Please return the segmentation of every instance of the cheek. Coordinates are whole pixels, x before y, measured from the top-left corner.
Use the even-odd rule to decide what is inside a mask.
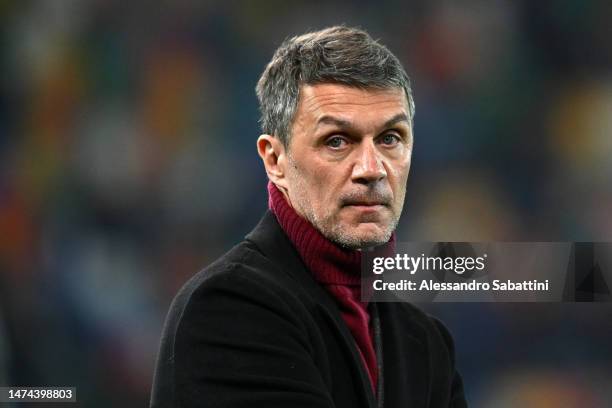
[[[313,209],[317,210],[325,205],[329,200],[328,196],[332,190],[330,182],[330,178],[333,172],[326,168],[309,163],[307,166],[299,165],[293,169],[292,180],[295,185],[299,185],[303,198],[308,200]]]
[[[331,204],[333,196],[335,190],[333,176],[333,170],[328,170],[318,169],[311,174],[311,178],[309,181],[311,192],[317,201],[317,205],[321,207],[325,207]]]
[[[405,198],[407,183],[410,167],[410,159],[401,162],[397,164],[394,168],[392,180],[390,180],[394,196],[394,203],[395,211],[399,212],[403,206]]]
[[[318,161],[313,161],[309,166],[310,171],[304,173],[308,180],[308,182],[319,195],[324,195],[334,188],[335,178],[341,172],[341,168],[337,164],[333,166],[323,164]]]
[[[407,181],[409,175],[411,162],[410,157],[405,164],[402,170],[402,171],[403,184],[404,188]]]
[[[395,163],[392,167],[392,171],[394,187],[395,188],[405,189],[409,173],[411,161],[409,156],[408,158]]]

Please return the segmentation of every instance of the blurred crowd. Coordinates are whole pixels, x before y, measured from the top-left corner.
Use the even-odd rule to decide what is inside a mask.
[[[45,0],[0,3],[0,288],[0,385],[76,385],[78,399],[87,407],[145,406],[147,400],[162,322],[173,295],[189,277],[241,239],[253,227],[267,206],[266,177],[254,148],[259,129],[254,85],[274,50],[286,36],[339,23],[363,27],[397,54],[412,78],[416,104],[414,156],[398,240],[427,241],[612,241],[612,36],[610,30],[612,3],[604,1],[418,1],[352,2],[212,1],[146,2]],[[477,407],[612,407],[612,305],[438,304],[427,306],[447,323],[454,333],[469,400]]]

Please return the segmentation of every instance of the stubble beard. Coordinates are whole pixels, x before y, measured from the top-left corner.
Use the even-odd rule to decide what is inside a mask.
[[[341,222],[337,217],[339,213],[333,209],[322,215],[318,215],[309,199],[306,188],[304,184],[304,178],[300,176],[299,172],[295,166],[293,170],[295,173],[291,179],[294,192],[294,199],[291,203],[295,210],[314,226],[325,238],[342,247],[351,250],[358,250],[381,245],[388,242],[396,228],[399,222],[399,214],[394,213],[391,207],[387,208],[392,212],[392,218],[378,232],[364,236],[360,236],[350,227]]]
[[[332,221],[330,217],[319,220],[314,217],[308,220],[329,240],[344,248],[352,250],[358,250],[381,245],[387,243],[396,227],[399,220],[395,217],[377,232],[363,236],[359,235],[350,228],[340,222]]]

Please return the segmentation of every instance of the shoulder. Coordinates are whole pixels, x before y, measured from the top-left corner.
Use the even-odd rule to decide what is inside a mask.
[[[282,372],[285,362],[280,360],[276,367],[269,361],[271,344],[295,360],[310,353],[311,347],[312,319],[309,315],[308,308],[296,293],[300,289],[293,279],[247,240],[242,242],[209,266],[196,274],[179,291],[171,305],[163,330],[156,368],[152,396],[152,406],[172,406],[179,400],[187,399],[200,400],[200,395],[208,390],[221,398],[232,398],[230,394],[220,393],[217,387],[220,379],[237,383],[253,381],[246,372],[255,372],[260,368],[268,375],[274,374],[274,370]]]
[[[265,329],[270,332],[282,330],[286,332],[296,332],[303,337],[308,316],[308,308],[296,293],[300,290],[299,285],[286,273],[278,268],[274,262],[267,258],[249,241],[245,240],[236,246],[216,261],[196,274],[184,284],[175,297],[170,306],[162,333],[160,354],[166,357],[166,361],[174,365],[179,356],[190,354],[200,344],[216,334],[226,338],[250,336]]]
[[[295,301],[295,292],[299,290],[297,283],[286,273],[279,269],[275,263],[260,252],[257,247],[245,239],[213,263],[197,273],[186,282],[174,298],[168,316],[169,321],[176,320],[175,327],[188,317],[189,313],[197,312],[203,303],[214,305],[225,306],[230,303],[239,303],[244,306],[249,304],[262,302],[284,306]]]

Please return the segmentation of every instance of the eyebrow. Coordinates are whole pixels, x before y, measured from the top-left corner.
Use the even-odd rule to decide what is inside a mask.
[[[354,128],[353,124],[349,121],[342,119],[337,118],[329,115],[323,115],[317,122],[317,128],[322,124],[335,125],[344,128]],[[399,113],[394,116],[390,119],[385,122],[382,126],[383,128],[387,128],[392,126],[400,122],[409,122],[407,115],[404,113]]]

